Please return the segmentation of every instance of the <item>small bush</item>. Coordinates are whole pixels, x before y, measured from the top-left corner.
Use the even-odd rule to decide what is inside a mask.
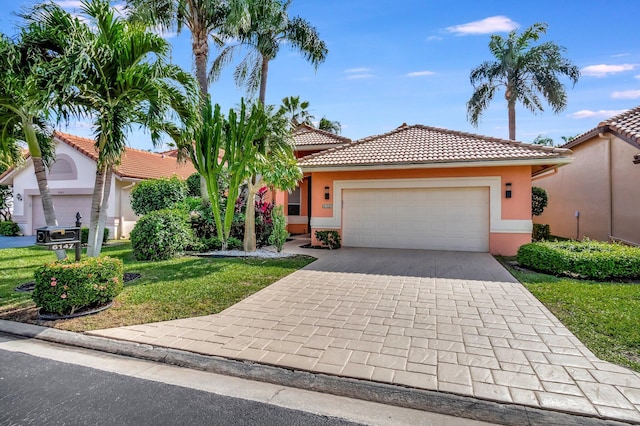
[[[532,237],[533,241],[538,241],[549,240],[550,238],[550,226],[547,224],[534,224],[533,226],[533,230]]]
[[[79,262],[74,262],[67,260],[47,264],[36,269],[35,274],[35,288],[32,297],[37,306],[47,313],[55,313],[61,315],[70,315],[82,309],[101,306],[111,301],[123,290],[123,262],[119,259],[104,257],[98,258],[88,258]]]
[[[85,246],[88,242],[89,228],[84,227],[82,228],[81,229],[81,244],[85,244]],[[103,236],[103,240],[102,244],[106,243],[109,237],[109,229],[105,227],[104,230]]]
[[[20,233],[20,229],[17,223],[13,222],[14,221],[6,220],[8,221],[4,221],[0,222],[0,235],[5,236],[15,236],[19,234]]]
[[[315,237],[326,246],[327,246],[331,249],[337,249],[341,247],[341,240],[340,236],[338,232],[334,230],[326,230],[322,231],[315,231]]]
[[[522,266],[536,270],[556,275],[564,275],[577,276],[590,279],[633,279],[640,278],[640,248],[626,246],[618,244],[590,241],[586,240],[582,242],[571,241],[549,242],[539,242],[522,245],[518,251],[517,260]]]
[[[274,246],[278,250],[276,251],[280,253],[289,235],[286,229],[286,223],[284,214],[284,210],[283,206],[277,206],[272,212],[272,218],[273,228],[271,234],[268,239],[268,242]]]
[[[237,238],[233,237],[229,237],[227,241],[227,246],[228,250],[242,250],[243,248],[243,241]]]
[[[201,178],[200,174],[196,172],[189,176],[186,181],[187,189],[187,195],[190,197],[201,197]]]
[[[187,221],[186,215],[182,212],[175,210],[166,209],[152,212],[139,219],[131,233],[131,239],[134,255],[137,260],[165,260],[171,258],[188,247],[192,240],[192,234]]]
[[[174,208],[176,204],[185,200],[187,193],[187,184],[182,180],[175,176],[171,178],[151,179],[145,180],[136,185],[131,192],[131,205],[132,209],[137,215],[141,216],[154,211]]]
[[[548,204],[548,197],[547,192],[543,188],[537,187],[532,187],[532,216],[537,216],[541,215]]]

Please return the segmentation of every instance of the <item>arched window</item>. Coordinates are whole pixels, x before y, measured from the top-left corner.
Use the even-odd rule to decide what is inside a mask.
[[[65,154],[58,154],[55,162],[50,166],[49,171],[49,180],[73,180],[77,179],[77,169],[75,163],[71,157]]]

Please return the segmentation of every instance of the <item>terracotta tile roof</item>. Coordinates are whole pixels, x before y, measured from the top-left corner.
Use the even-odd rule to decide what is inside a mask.
[[[115,174],[123,178],[142,179],[169,177],[175,175],[185,179],[197,171],[190,162],[178,163],[176,157],[169,152],[160,154],[131,148],[127,148],[121,159],[121,164],[115,168]],[[55,132],[54,136],[95,161],[97,160],[97,153],[94,146],[95,142],[91,139],[76,136],[60,132]]]
[[[600,122],[597,127],[577,136],[563,146],[565,148],[570,148],[579,144],[593,137],[598,134],[608,132],[613,134],[630,143],[640,147],[640,106],[633,108],[604,121]]]
[[[294,131],[293,136],[296,148],[309,147],[324,145],[341,145],[351,143],[351,139],[334,134],[329,132],[314,128],[305,124],[302,124]]]
[[[408,126],[404,124],[391,132],[362,139],[347,145],[331,149],[305,157],[300,162],[301,167],[336,166],[408,165],[415,164],[470,162],[512,160],[552,159],[571,155],[571,150],[532,145],[501,139],[419,125]]]

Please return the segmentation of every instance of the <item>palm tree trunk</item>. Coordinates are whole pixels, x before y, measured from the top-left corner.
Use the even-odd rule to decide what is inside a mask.
[[[268,72],[269,59],[263,56],[262,60],[261,73],[260,89],[259,96],[259,102],[263,105],[265,105],[266,95],[266,91]]]
[[[192,49],[195,59],[196,77],[199,84],[203,101],[207,99],[208,89],[207,69],[208,57],[208,47],[207,34],[203,34],[200,28],[192,29]],[[205,203],[205,204],[210,202],[210,198],[206,186],[206,181],[204,177],[200,175],[200,187],[201,197]]]
[[[101,252],[104,236],[104,229],[106,225],[106,221],[108,209],[108,200],[110,196],[111,186],[113,171],[112,166],[107,166],[105,174],[104,185],[104,190],[102,195],[98,225],[96,231],[96,244],[93,251],[93,257],[98,257]]]
[[[41,157],[32,157],[33,166],[40,194],[47,226],[56,226],[58,225],[53,204],[48,185],[48,181],[46,176],[44,164]],[[58,260],[64,260],[67,256],[65,250],[55,250],[55,253]]]
[[[508,111],[509,133],[509,139],[512,140],[516,140],[516,117],[515,102],[509,102],[508,105]]]
[[[101,210],[102,201],[104,197],[106,174],[107,166],[99,166],[96,171],[96,175],[94,187],[94,191],[92,197],[92,203],[90,215],[87,251],[86,253],[88,257],[96,257],[96,249],[98,245],[98,234],[97,234]]]

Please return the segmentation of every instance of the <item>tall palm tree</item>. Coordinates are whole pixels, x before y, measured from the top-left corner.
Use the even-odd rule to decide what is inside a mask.
[[[234,73],[234,77],[238,86],[245,85],[249,93],[254,93],[259,88],[259,102],[265,103],[269,62],[275,58],[284,44],[301,53],[315,68],[325,60],[328,50],[325,43],[321,40],[317,31],[308,21],[300,17],[289,18],[288,10],[292,0],[229,0],[230,9],[227,17],[226,28],[227,37],[238,42],[237,43],[226,46],[214,61],[209,75],[213,81],[219,77],[222,68],[231,62],[235,53],[244,46],[250,50],[237,66]]]
[[[322,117],[319,122],[318,125],[318,129],[322,130],[338,135],[340,135],[342,128],[341,123],[338,121],[334,121],[330,120],[325,117]]]
[[[186,27],[191,35],[192,50],[195,66],[195,72],[204,100],[208,92],[208,84],[207,73],[209,49],[209,36],[215,41],[219,41],[218,34],[225,20],[227,13],[226,2],[222,0],[126,0],[126,7],[130,14],[130,19],[140,21],[155,26],[164,31],[175,31],[179,33]]]
[[[51,140],[51,131],[46,121],[51,108],[47,91],[42,90],[37,86],[38,75],[47,64],[30,55],[22,43],[24,32],[16,42],[0,33],[0,68],[3,74],[0,83],[0,162],[6,166],[16,166],[21,160],[20,143],[26,144],[32,161],[45,217],[45,221],[48,226],[58,225],[45,171],[45,167],[54,157]],[[57,259],[64,259],[66,255],[65,250],[56,250]]]
[[[565,89],[560,80],[560,76],[566,76],[575,84],[579,79],[580,71],[571,61],[562,56],[566,49],[552,42],[547,42],[537,45],[532,45],[539,40],[541,35],[546,33],[547,23],[536,23],[520,34],[513,30],[506,39],[498,35],[491,35],[489,49],[496,60],[484,62],[470,72],[470,80],[475,90],[467,104],[467,115],[470,122],[477,127],[481,115],[487,109],[495,94],[500,89],[504,89],[504,95],[507,102],[509,125],[509,139],[516,140],[516,103],[520,102],[526,108],[533,112],[543,111],[542,99],[551,106],[554,113],[558,113],[567,107],[567,97]]]
[[[308,110],[309,105],[309,101],[300,101],[300,96],[290,96],[282,99],[282,104],[279,111],[286,116],[289,120],[293,129],[297,128],[299,125],[303,124],[312,125],[314,117]]]
[[[199,95],[197,83],[192,76],[176,66],[165,62],[170,49],[169,43],[139,23],[132,23],[118,17],[108,0],[82,0],[81,11],[88,19],[89,24],[73,17],[54,4],[37,5],[30,15],[30,25],[40,27],[40,37],[31,42],[60,53],[60,59],[57,63],[59,80],[52,83],[61,87],[66,102],[74,108],[75,113],[90,117],[94,130],[98,160],[90,217],[89,236],[87,256],[99,256],[101,249],[101,237],[105,226],[107,201],[110,195],[112,171],[119,161],[126,147],[127,133],[134,124],[149,128],[154,145],[166,133],[180,144],[185,134],[182,129],[196,124]],[[51,36],[59,27],[67,27],[66,37],[61,41]]]

